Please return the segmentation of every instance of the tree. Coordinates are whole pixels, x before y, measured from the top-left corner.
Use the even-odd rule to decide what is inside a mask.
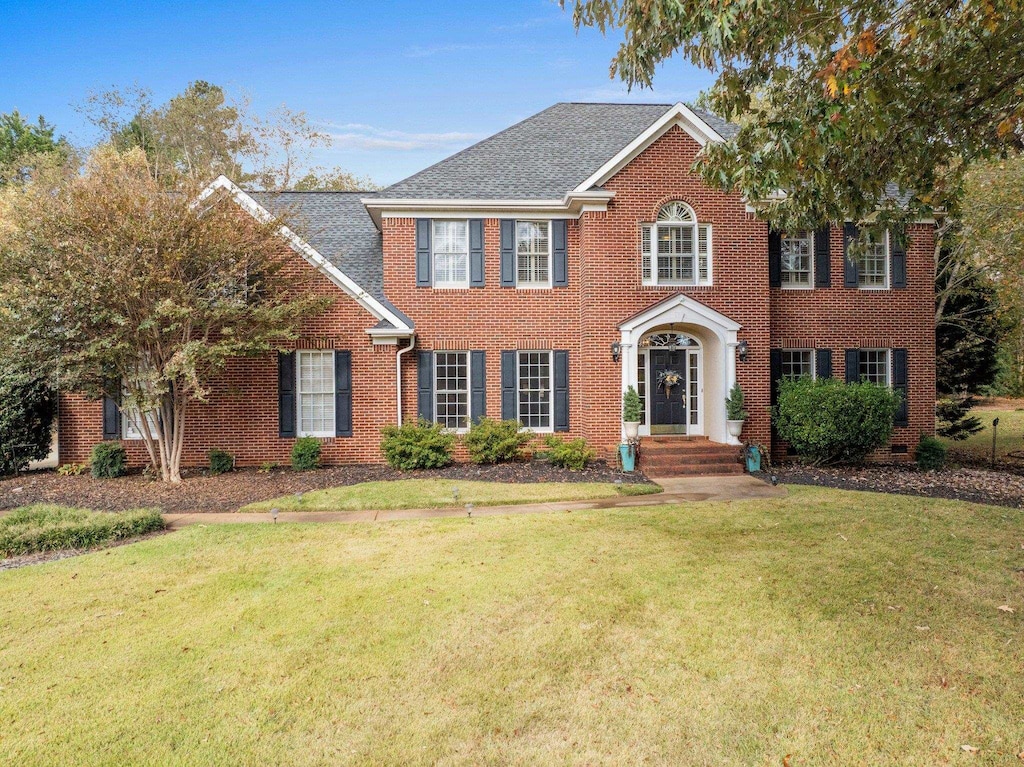
[[[0,114],[0,186],[27,181],[34,170],[42,166],[59,167],[65,164],[72,154],[70,146],[64,138],[55,137],[55,128],[49,124],[40,116],[35,124],[27,122],[18,111]]]
[[[280,237],[280,220],[257,221],[228,200],[198,197],[199,187],[182,183],[171,193],[151,175],[148,160],[140,148],[121,153],[105,146],[90,157],[84,173],[51,188],[41,183],[28,184],[20,193],[6,195],[5,236],[0,239],[0,315],[9,319],[0,331],[15,354],[36,369],[52,371],[63,389],[119,399],[122,412],[151,414],[138,420],[150,458],[166,481],[179,482],[188,405],[209,395],[211,380],[232,357],[267,353],[295,336],[303,318],[327,306],[306,288],[317,272],[305,268]]]
[[[763,213],[779,228],[810,227],[827,221],[864,220],[877,215],[881,224],[896,224],[939,207],[956,212],[965,169],[975,160],[1021,146],[1024,135],[1024,37],[1021,0],[989,0],[977,3],[883,0],[823,0],[786,3],[653,0],[573,0],[575,24],[601,28],[622,27],[625,37],[610,70],[631,85],[650,86],[657,66],[677,52],[696,65],[718,71],[718,79],[706,95],[708,106],[728,120],[746,116],[735,138],[706,147],[697,166],[709,183],[741,191],[749,201],[770,201]],[[903,192],[904,200],[885,194],[896,189]]]
[[[998,370],[997,349],[1004,332],[1005,320],[1001,318],[995,284],[988,272],[970,260],[958,238],[953,238],[953,248],[944,251],[936,282],[936,382],[940,393],[967,392],[976,393],[993,384]]]
[[[31,460],[38,460],[47,457],[51,444],[51,429],[56,410],[56,396],[43,375],[30,370],[6,353],[0,360],[0,476],[17,472],[25,468]]]

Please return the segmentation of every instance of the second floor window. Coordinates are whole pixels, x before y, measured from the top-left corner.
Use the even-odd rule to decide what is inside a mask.
[[[683,202],[671,202],[661,208],[655,224],[643,224],[641,230],[642,282],[651,285],[702,285],[711,283],[711,225],[699,224],[692,209]]]
[[[784,234],[781,238],[781,286],[785,288],[808,288],[812,286],[812,236],[810,231],[802,231],[791,234]]]
[[[866,243],[857,258],[858,274],[858,286],[862,288],[888,288],[889,259],[888,232],[874,233],[869,235]]]
[[[516,221],[517,285],[522,286],[531,286],[546,287],[550,286],[551,241],[550,234],[550,221]]]
[[[436,287],[469,287],[469,248],[468,221],[433,220],[432,237],[433,280]]]

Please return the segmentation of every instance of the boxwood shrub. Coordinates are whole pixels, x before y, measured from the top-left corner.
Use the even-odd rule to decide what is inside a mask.
[[[393,467],[404,471],[422,469],[441,468],[452,464],[452,452],[455,442],[455,436],[436,423],[421,420],[417,422],[406,422],[401,427],[387,426],[382,431],[383,436],[381,448],[387,463]]]
[[[121,512],[103,512],[49,505],[34,505],[17,509],[0,519],[0,555],[5,557],[67,549],[85,549],[113,541],[125,539],[163,529],[165,524],[158,510],[143,509]]]
[[[797,380],[780,382],[774,421],[780,438],[790,444],[801,458],[815,464],[846,463],[860,462],[872,451],[886,445],[892,433],[894,418],[900,404],[900,395],[885,386],[867,382],[846,383],[837,379],[813,379],[804,377]]]
[[[312,437],[303,437],[296,440],[291,452],[291,463],[293,468],[297,470],[306,471],[315,469],[320,465],[322,448],[321,442],[317,439]]]
[[[922,435],[915,451],[915,460],[920,470],[927,471],[938,471],[944,468],[946,460],[946,448],[941,441],[934,437],[927,435]]]
[[[507,420],[499,421],[484,417],[472,425],[464,439],[471,461],[478,464],[495,464],[515,461],[521,458],[522,449],[532,438],[532,433],[520,430],[519,420]]]
[[[547,455],[552,465],[575,471],[583,470],[596,455],[595,451],[589,447],[585,439],[579,438],[568,441],[554,435],[549,435],[545,441],[548,451]]]
[[[234,467],[234,457],[229,453],[223,450],[217,449],[213,449],[208,452],[209,468],[210,475],[217,476],[232,471]]]
[[[125,449],[119,442],[113,441],[98,442],[92,449],[90,460],[90,468],[93,478],[116,478],[124,475],[126,471],[127,457]]]

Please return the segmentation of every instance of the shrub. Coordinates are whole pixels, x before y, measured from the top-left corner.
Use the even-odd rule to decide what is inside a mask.
[[[631,384],[627,389],[623,396],[623,418],[624,422],[641,422],[643,413],[641,402],[638,392]]]
[[[568,441],[550,434],[546,439],[545,443],[549,449],[548,458],[554,466],[565,468],[576,471],[583,470],[595,456],[595,451],[589,447],[585,439],[579,438]]]
[[[725,401],[727,416],[727,420],[746,420],[749,416],[744,405],[744,395],[740,385],[737,381],[733,386],[728,396]]]
[[[45,458],[50,452],[52,423],[56,410],[56,397],[43,378],[20,370],[5,360],[0,362],[0,462],[0,476],[17,472],[27,467],[30,461]]]
[[[57,474],[61,476],[78,476],[83,474],[89,468],[88,464],[80,463],[69,463],[61,465],[57,469]]]
[[[385,459],[392,467],[402,470],[441,468],[452,464],[452,451],[455,441],[455,436],[436,423],[421,420],[417,422],[407,422],[400,427],[388,426],[382,430],[383,436],[381,447]]]
[[[932,436],[922,435],[915,451],[915,459],[919,468],[924,471],[939,471],[945,466],[946,456],[946,448],[939,440]]]
[[[214,476],[232,471],[234,467],[234,457],[229,453],[225,451],[217,449],[213,449],[208,452],[209,468],[209,473]]]
[[[956,395],[940,400],[936,405],[936,415],[939,422],[937,432],[940,436],[957,441],[964,440],[972,435],[981,431],[984,427],[978,417],[968,415],[976,404],[976,400],[970,395],[965,393],[961,395]]]
[[[322,448],[320,441],[312,437],[303,437],[296,440],[291,452],[291,464],[294,469],[304,471],[316,469],[320,465]]]
[[[0,555],[7,557],[46,551],[88,548],[111,541],[124,539],[163,529],[164,525],[160,512],[151,508],[120,512],[103,512],[49,505],[35,505],[17,509],[0,520]]]
[[[94,478],[116,478],[125,474],[127,461],[126,451],[120,443],[115,441],[105,441],[97,444],[92,448],[90,461],[91,473]]]
[[[476,464],[495,464],[514,461],[520,459],[522,449],[532,438],[532,434],[520,430],[520,423],[516,420],[499,421],[487,418],[482,418],[471,427],[464,440],[471,459]]]
[[[798,455],[816,465],[820,464],[861,461],[872,451],[886,444],[891,436],[894,418],[900,403],[900,395],[887,387],[868,382],[847,383],[831,378],[815,380],[805,377],[797,380],[781,382],[774,417],[779,436],[793,447]]]
[[[271,472],[279,467],[279,464],[276,462],[266,461],[261,463],[257,470],[258,473],[265,474],[271,473]]]

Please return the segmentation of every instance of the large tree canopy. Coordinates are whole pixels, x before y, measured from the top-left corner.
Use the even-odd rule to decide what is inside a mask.
[[[743,122],[736,139],[708,148],[699,166],[709,182],[740,190],[749,200],[764,201],[783,189],[787,198],[765,210],[770,220],[781,227],[872,216],[889,183],[911,193],[902,205],[882,213],[882,219],[919,215],[935,206],[956,210],[964,168],[972,161],[1022,144],[1024,115],[1024,4],[1019,0],[800,0],[778,3],[755,0],[573,0],[575,24],[622,29],[625,37],[611,70],[630,85],[650,86],[657,66],[677,52],[695,64],[720,73],[706,97],[708,107],[727,118]]]
[[[27,122],[18,111],[0,114],[0,187],[10,183],[27,181],[33,171],[43,165],[60,166],[67,162],[71,154],[71,149],[66,140],[55,135],[55,128],[49,124],[40,116],[36,123]]]

